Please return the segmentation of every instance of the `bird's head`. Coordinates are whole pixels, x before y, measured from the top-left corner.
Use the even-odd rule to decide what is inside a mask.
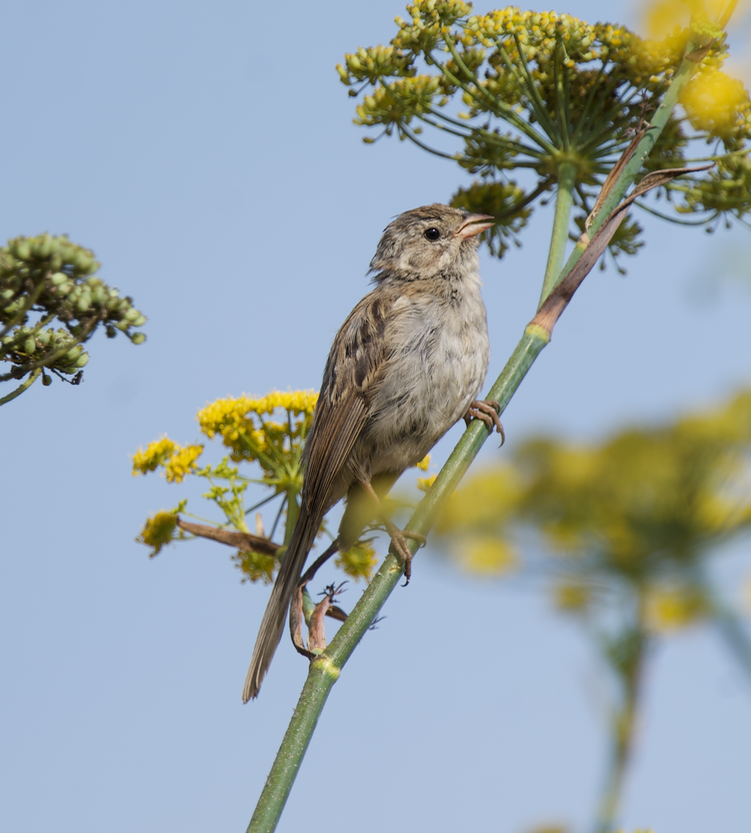
[[[493,218],[487,215],[470,213],[442,204],[433,204],[404,212],[389,224],[385,230],[370,265],[370,271],[376,284],[389,277],[411,281],[434,277],[440,274],[460,273],[468,269],[476,272],[478,265],[476,250],[478,243],[476,235],[493,226]]]

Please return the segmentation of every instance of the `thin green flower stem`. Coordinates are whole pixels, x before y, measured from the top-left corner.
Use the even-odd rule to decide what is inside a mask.
[[[87,340],[102,320],[97,316],[90,324],[83,328],[82,333],[73,337],[73,344],[69,343],[58,348],[51,353],[42,356],[38,361],[32,362],[22,365],[23,369],[27,372],[46,367],[52,370],[51,365],[71,350],[76,346],[81,344]]]
[[[291,486],[286,491],[287,514],[285,527],[284,546],[288,545],[295,527],[299,513],[299,509],[297,499],[298,493],[298,489]]]
[[[9,394],[4,397],[0,398],[0,406],[1,406],[11,401],[21,394],[31,386],[42,372],[42,368],[36,368],[30,375],[21,385]]]
[[[452,39],[448,35],[444,35],[444,40],[452,56],[465,76],[472,84],[472,88],[463,83],[442,64],[429,56],[429,62],[438,67],[448,80],[458,86],[473,99],[479,103],[479,98],[483,98],[495,115],[513,125],[536,143],[541,144],[542,137],[510,106],[487,91],[485,87],[479,83],[477,77],[466,65],[456,49]]]
[[[403,125],[397,125],[399,132],[416,145],[427,152],[442,158],[456,161],[455,155],[446,153],[442,151],[432,148],[417,138],[413,131]]]
[[[470,136],[475,135],[481,136],[489,144],[493,144],[510,151],[531,156],[540,160],[549,158],[549,154],[518,141],[474,125],[468,122],[455,119],[433,108],[429,108],[428,112],[437,118],[469,131]]]
[[[682,160],[680,164],[693,164],[705,162],[718,162],[737,156],[745,156],[751,154],[751,147],[735,151],[704,157],[696,157]],[[691,137],[690,141],[704,140],[707,136],[699,136],[697,137]]]
[[[241,435],[242,445],[262,467],[268,471],[277,471],[278,467],[271,458],[257,447],[250,443],[244,435]]]
[[[523,199],[501,212],[494,215],[496,221],[505,219],[517,213],[538,198],[541,194],[550,189],[555,180],[551,175],[545,179],[541,181],[539,185],[533,191],[528,193]]]
[[[633,204],[646,212],[663,220],[677,225],[690,226],[705,226],[712,222],[717,216],[716,212],[711,216],[701,220],[681,220],[671,215],[666,215],[638,200]]]
[[[442,131],[465,140],[470,139],[472,131],[470,127],[465,124],[458,124],[459,130],[455,127],[449,127],[435,120],[427,118],[422,112],[417,116],[422,121]],[[437,113],[432,108],[429,112],[434,115],[439,119],[451,124],[451,120],[444,118],[443,114]]]
[[[17,312],[14,317],[0,332],[0,337],[4,337],[10,331],[21,323],[29,312],[43,291],[46,285],[46,279],[50,273],[46,273],[40,280],[27,297],[25,302]]]
[[[433,62],[449,80],[454,83],[467,93],[473,99],[479,102],[475,89],[487,103],[497,116],[515,127],[535,143],[550,153],[555,152],[555,148],[543,135],[539,133],[509,105],[489,93],[476,77],[466,66],[459,55],[449,37],[444,36],[445,41],[457,64],[473,83],[474,89],[464,84],[439,62]]]
[[[558,178],[554,218],[549,252],[538,309],[543,303],[556,284],[563,263],[566,245],[568,241],[571,216],[573,207],[577,173],[577,166],[572,162],[563,162],[558,169]]]
[[[622,148],[627,140],[624,135],[625,131],[630,129],[633,134],[634,122],[633,114],[626,113],[589,136],[586,142],[585,142],[577,148],[578,152],[585,156],[590,154],[596,155],[600,148],[606,148],[614,146]],[[617,138],[620,131],[622,139]]]
[[[460,122],[459,126],[468,132],[463,132],[446,127],[438,122],[428,118],[423,113],[416,116],[423,122],[437,129],[466,140],[470,138],[473,130]],[[513,164],[508,166],[513,168],[528,167],[537,168],[542,160],[546,159],[547,155],[540,152],[536,152],[530,148],[525,151],[529,155],[538,159],[538,161],[524,163],[515,160]],[[436,113],[432,109],[428,112],[435,113],[436,118],[452,123],[452,120],[440,113]],[[509,142],[514,152],[522,153],[517,149],[525,146],[519,145]],[[509,147],[503,143],[495,142],[502,147]],[[456,155],[450,155],[449,157],[456,162]]]
[[[555,149],[561,148],[562,136],[545,103],[541,96],[525,58],[520,39],[518,35],[514,34],[514,40],[521,63],[524,76],[519,71],[515,63],[511,59],[501,41],[495,40],[497,48],[508,69],[520,85],[527,93],[534,112]]]
[[[268,537],[271,541],[274,538],[278,524],[281,518],[287,503],[287,495],[285,494],[274,520],[271,530]],[[286,528],[285,530],[285,536],[286,534]]]
[[[562,149],[566,152],[570,150],[570,124],[568,118],[570,107],[568,77],[564,75],[561,60],[562,47],[559,40],[555,46],[553,69],[556,92],[555,99],[555,109]],[[564,98],[563,105],[560,98]]]
[[[260,508],[260,507],[273,500],[281,493],[276,492],[263,499],[252,506],[250,508],[246,509],[244,514],[246,515]]]
[[[23,335],[17,335],[11,342],[0,346],[0,359],[10,352],[24,352],[16,350],[16,346],[30,337],[35,337],[45,327],[55,319],[57,312],[52,312],[45,317],[39,320],[35,326],[27,333]],[[12,377],[8,375],[0,376],[0,381],[4,381]]]
[[[609,86],[617,84],[617,81],[611,78],[607,82],[604,90],[600,91],[598,89],[600,82],[605,71],[606,63],[602,63],[585,101],[583,109],[573,133],[572,138],[572,144],[576,145],[581,137],[590,114],[590,110],[597,94],[597,100],[601,110],[610,93]]]
[[[404,565],[390,552],[375,576],[326,650],[313,661],[299,701],[265,785],[247,833],[271,833],[276,826],[328,695],[347,660],[374,620],[401,577]],[[484,422],[476,420],[470,424],[433,484],[417,507],[406,528],[418,534],[427,534],[440,510],[453,492],[490,433]],[[681,66],[669,91],[656,113],[652,124],[657,128],[648,132],[639,144],[631,161],[623,170],[609,198],[605,200],[593,223],[599,228],[633,181],[677,101],[677,97],[696,69],[697,64],[686,57]],[[499,401],[501,414],[539,354],[549,341],[550,335],[547,330],[532,324],[526,327],[523,335],[502,372],[487,394],[487,399]],[[584,251],[584,246],[578,245],[569,259],[560,280],[568,273]],[[413,553],[418,549],[415,540],[409,540],[408,545]]]
[[[604,102],[599,111],[595,111],[595,115],[608,115],[612,112],[627,111],[603,126],[595,133],[591,133],[587,139],[578,149],[583,155],[595,149],[604,141],[603,136],[616,136],[619,130],[633,126],[634,113],[630,110],[634,106],[630,101],[639,94],[638,88],[626,88],[622,95],[617,97],[610,108],[609,112],[605,112]],[[612,142],[618,144],[617,139]],[[596,122],[600,123],[601,119]]]
[[[641,693],[644,667],[646,658],[647,642],[646,635],[640,630],[636,642],[636,654],[630,663],[630,672],[619,675],[623,688],[623,700],[615,715],[613,730],[613,746],[611,760],[604,787],[593,833],[612,833],[616,826],[615,821],[621,801],[625,779],[630,761],[638,715],[641,704]]]
[[[288,480],[294,473],[290,471],[288,463],[288,455],[285,454],[283,449],[280,449],[274,441],[267,445],[276,461],[276,465],[267,457],[269,464],[269,468],[276,472],[282,471]],[[259,412],[257,415],[259,420],[260,426],[264,434],[268,437],[271,432],[268,431],[267,424],[262,415]]]

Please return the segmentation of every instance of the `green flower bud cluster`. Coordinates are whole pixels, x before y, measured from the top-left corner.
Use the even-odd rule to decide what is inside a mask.
[[[520,246],[516,235],[525,226],[532,209],[525,207],[515,209],[522,201],[525,192],[513,181],[501,182],[475,182],[468,188],[461,188],[453,195],[451,204],[474,213],[486,213],[502,220],[508,213],[510,216],[508,222],[499,222],[483,233],[481,239],[487,243],[491,253],[501,258],[511,243]]]
[[[505,251],[504,236],[511,238],[529,216],[531,203],[555,186],[561,171],[575,169],[574,204],[580,220],[587,216],[604,181],[618,157],[667,92],[695,31],[678,28],[659,41],[646,39],[615,23],[590,24],[567,14],[524,12],[514,5],[482,15],[471,14],[471,6],[458,0],[418,0],[407,6],[409,19],[396,18],[398,31],[389,44],[359,49],[336,68],[350,95],[364,95],[356,110],[355,123],[412,141],[425,150],[455,161],[481,178],[474,185],[455,194],[451,204],[470,199],[474,210],[495,215],[493,207],[502,204],[505,230],[493,230],[491,251],[500,256]],[[685,113],[676,111],[659,138],[646,168],[686,166],[688,149],[698,139],[713,143],[716,167],[687,183],[683,178],[666,184],[653,195],[672,197],[680,213],[700,213],[702,222],[713,223],[720,215],[741,217],[751,209],[751,196],[746,163],[751,137],[751,101],[743,85],[719,71],[727,52],[724,34],[715,26],[711,35],[716,38],[682,104]],[[440,131],[461,144],[453,154],[433,146],[420,135],[424,127]],[[634,251],[634,235],[616,236],[610,250]],[[508,170],[522,170],[532,184],[528,191],[506,178]],[[509,186],[518,194],[519,214],[508,210]]]
[[[95,274],[100,266],[92,252],[69,241],[67,237],[44,234],[32,238],[21,237],[11,240],[0,251],[0,359],[12,365],[7,373],[0,373],[0,381],[17,380],[29,375],[32,380],[41,374],[45,385],[51,381],[45,370],[64,375],[78,374],[89,358],[81,345],[89,339],[101,323],[108,337],[114,337],[118,331],[123,332],[132,343],[139,344],[145,340],[144,333],[134,331],[146,322],[145,316],[133,306],[131,298],[121,297],[117,289],[109,287]],[[63,326],[55,330],[49,326],[56,322]]]

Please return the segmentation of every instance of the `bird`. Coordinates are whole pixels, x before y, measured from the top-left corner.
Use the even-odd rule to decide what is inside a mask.
[[[477,235],[493,226],[493,217],[434,203],[401,213],[385,229],[368,268],[374,288],[357,304],[336,334],[325,366],[320,393],[302,456],[304,475],[298,516],[261,622],[243,692],[243,703],[257,697],[278,645],[293,594],[325,514],[346,495],[347,503],[335,543],[342,552],[356,542],[366,525],[376,518],[384,523],[409,580],[411,552],[404,541],[411,533],[399,530],[389,520],[381,502],[400,475],[420,461],[458,419],[480,418],[503,433],[498,417],[498,403],[476,399],[486,376],[490,354],[486,311],[481,294]]]

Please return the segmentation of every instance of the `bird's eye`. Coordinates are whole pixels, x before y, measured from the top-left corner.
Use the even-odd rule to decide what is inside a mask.
[[[435,241],[440,238],[441,234],[440,230],[434,227],[432,227],[427,229],[424,233],[425,238],[431,241]]]

